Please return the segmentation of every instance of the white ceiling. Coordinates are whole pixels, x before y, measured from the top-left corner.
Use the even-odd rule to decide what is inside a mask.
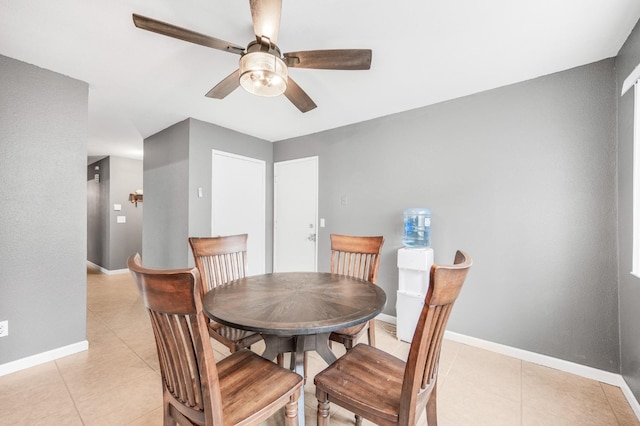
[[[640,0],[406,0],[402,1],[340,0],[284,0],[278,44],[282,51],[351,48],[371,48],[374,54],[370,71],[349,71],[290,69],[290,74],[319,107],[302,115],[285,97],[259,98],[239,88],[223,100],[208,99],[203,95],[236,68],[239,56],[134,28],[131,16],[133,12],[245,46],[254,38],[248,0],[0,0],[0,53],[89,83],[89,156],[113,155],[142,159],[142,139],[190,116],[273,142],[408,110],[575,67],[616,55],[640,16]]]

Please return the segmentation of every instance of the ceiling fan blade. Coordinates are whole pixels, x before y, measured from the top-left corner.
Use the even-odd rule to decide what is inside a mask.
[[[300,87],[291,77],[288,77],[287,89],[284,93],[285,96],[303,113],[307,112],[317,107],[317,106],[309,96]]]
[[[239,46],[229,42],[199,33],[170,24],[133,13],[133,20],[136,27],[167,36],[204,46],[233,53],[240,54],[244,53],[244,47]]]
[[[322,69],[343,70],[366,70],[370,69],[372,57],[372,50],[368,49],[338,49],[334,50],[319,50],[292,52],[283,54],[285,63],[290,67],[297,68]]]
[[[258,39],[262,36],[268,37],[272,44],[276,44],[280,25],[281,9],[282,0],[250,0],[250,6],[255,35]]]
[[[224,98],[237,88],[239,87],[239,70],[237,69],[228,76],[221,81],[214,87],[204,96],[217,99],[222,99]]]

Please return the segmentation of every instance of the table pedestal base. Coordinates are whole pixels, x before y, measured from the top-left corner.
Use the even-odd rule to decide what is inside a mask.
[[[277,354],[290,352],[292,357],[291,368],[298,374],[304,377],[304,353],[308,351],[316,351],[329,366],[338,359],[329,347],[329,337],[330,333],[322,333],[317,334],[292,336],[283,336],[263,334],[265,345],[265,350],[261,356],[272,361],[279,355]],[[305,421],[304,404],[304,389],[302,389],[298,403],[298,411],[299,425],[303,426]]]

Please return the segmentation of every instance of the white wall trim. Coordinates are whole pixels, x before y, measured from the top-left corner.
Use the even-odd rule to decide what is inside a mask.
[[[629,403],[637,418],[640,419],[640,403],[636,398],[621,374],[617,374],[544,355],[468,336],[447,330],[444,336],[447,339],[511,357],[544,366],[608,384],[619,387]],[[397,324],[397,319],[393,316],[385,314],[380,314],[375,318],[381,321],[393,324]]]
[[[396,317],[381,313],[377,316],[376,317],[377,320],[395,325],[397,324],[397,319]]]
[[[640,419],[640,404],[622,376],[617,374],[548,356],[488,341],[472,337],[449,331],[445,331],[445,338],[454,341],[505,355],[525,361],[545,366],[593,380],[620,387],[623,393],[638,419]]]
[[[509,356],[515,358],[556,369],[562,371],[616,386],[621,386],[623,380],[621,375],[563,360],[549,356],[536,353],[488,341],[472,337],[449,331],[445,331],[445,338],[454,341]]]
[[[640,64],[636,66],[636,67],[629,75],[624,81],[622,87],[621,96],[623,96],[640,78]]]
[[[620,388],[638,419],[640,419],[640,403],[636,398],[626,382],[621,375],[536,353],[468,336],[447,330],[444,337],[450,340],[476,347],[515,358],[556,369],[565,372],[612,385]],[[80,352],[88,350],[89,346],[88,341],[84,340],[80,342],[38,354],[0,365],[0,376],[2,376],[54,360]],[[376,318],[387,323],[396,324],[396,317],[385,314],[379,314]]]
[[[624,395],[629,403],[637,418],[640,420],[640,401],[636,400],[634,395],[632,391],[624,379],[622,379],[622,385],[620,387]]]
[[[0,365],[0,376],[2,376],[42,364],[51,361],[77,353],[88,350],[89,344],[87,340],[84,340],[76,343],[55,349],[37,354],[13,361]]]
[[[129,273],[129,269],[128,268],[116,270],[108,270],[98,265],[87,260],[87,266],[93,269],[99,270],[102,273],[108,275],[112,275],[125,273]]]

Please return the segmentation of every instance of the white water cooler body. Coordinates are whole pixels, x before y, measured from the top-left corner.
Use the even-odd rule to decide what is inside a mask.
[[[397,314],[397,336],[400,341],[411,342],[424,302],[430,279],[430,271],[434,261],[434,256],[433,249],[429,247],[423,248],[408,248],[404,247],[398,250],[397,260],[397,264],[399,271],[399,289],[397,292],[396,310]]]

